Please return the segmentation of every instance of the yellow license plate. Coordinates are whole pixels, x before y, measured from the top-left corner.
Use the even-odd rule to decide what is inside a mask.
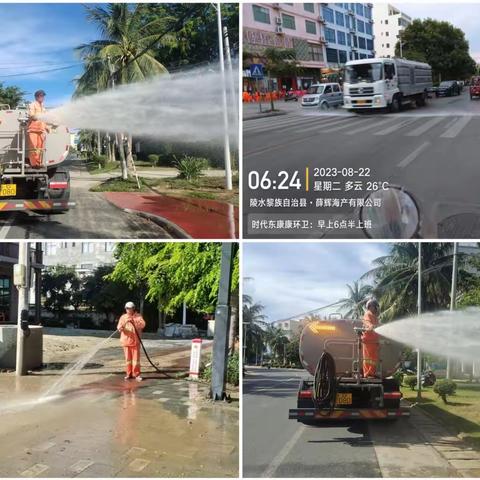
[[[363,105],[368,103],[367,102],[366,100],[357,100],[357,102],[355,102],[359,105]]]
[[[351,405],[352,403],[352,394],[350,393],[337,393],[336,398],[336,404],[339,405]]]
[[[16,194],[16,184],[2,184],[0,187],[0,196],[15,196]]]

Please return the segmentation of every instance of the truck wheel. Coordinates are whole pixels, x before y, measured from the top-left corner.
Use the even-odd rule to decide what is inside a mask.
[[[330,107],[328,103],[329,102],[324,102],[320,105],[320,109],[324,111],[328,111]]]
[[[392,100],[392,102],[390,106],[390,112],[393,113],[398,113],[400,110],[400,103],[398,95],[395,95]]]
[[[417,106],[420,107],[426,106],[426,93],[422,93],[424,94],[419,95],[416,101]]]

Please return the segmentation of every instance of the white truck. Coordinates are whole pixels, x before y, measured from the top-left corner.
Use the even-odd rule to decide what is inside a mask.
[[[28,120],[27,106],[12,109],[7,105],[0,105],[0,212],[13,211],[28,211],[50,213],[65,212],[76,204],[70,201],[70,176],[68,170],[60,166],[68,155],[70,144],[70,133],[65,126],[52,127],[51,132],[47,134],[45,149],[40,168],[32,168],[29,163],[27,149],[27,135],[26,131]]]
[[[425,106],[428,96],[428,92],[433,88],[432,77],[432,70],[429,64],[396,58],[372,58],[346,62],[345,71],[344,94],[344,108],[352,111],[366,109],[387,109],[393,112],[397,112],[405,105]]]

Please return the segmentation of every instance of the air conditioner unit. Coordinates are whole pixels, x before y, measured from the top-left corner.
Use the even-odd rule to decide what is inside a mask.
[[[359,49],[358,48],[353,46],[352,48],[351,46],[351,50],[355,52]]]
[[[277,17],[276,16],[275,21],[277,25],[282,25],[282,21],[281,17]]]
[[[323,16],[321,15],[319,15],[318,20],[320,23],[325,23],[325,20]]]
[[[283,29],[282,26],[278,25],[276,27],[276,33],[283,33]]]
[[[353,10],[351,9],[348,10],[348,15],[354,16],[355,14]]]

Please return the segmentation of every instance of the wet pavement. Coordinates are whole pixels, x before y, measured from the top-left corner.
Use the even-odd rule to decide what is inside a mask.
[[[121,374],[96,374],[80,376],[84,379],[58,397],[40,404],[34,402],[52,379],[47,375],[18,378],[11,374],[0,376],[1,405],[0,442],[3,447],[0,452],[0,477],[238,477],[238,404],[215,404],[206,399],[208,386],[183,380],[173,379],[157,374],[145,374],[145,382],[124,381]]]

